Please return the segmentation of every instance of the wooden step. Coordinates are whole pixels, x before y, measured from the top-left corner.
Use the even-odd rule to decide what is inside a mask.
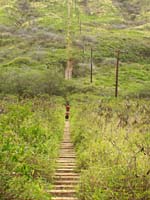
[[[54,179],[55,181],[58,180],[56,181],[61,180],[61,181],[64,180],[62,181],[66,180],[70,181],[75,180],[79,180],[79,177],[77,176],[55,176]]]
[[[67,148],[63,148],[65,149],[60,149],[60,153],[63,152],[71,152],[75,153],[74,149],[72,148],[73,149]]]
[[[60,152],[63,151],[75,152],[74,148],[72,146],[72,150],[71,148],[60,148]]]
[[[76,165],[70,166],[66,165],[63,165],[59,166],[56,170],[56,171],[61,170],[63,170],[61,171],[69,169],[75,171],[76,169]]]
[[[64,165],[59,165],[56,170],[56,171],[60,169],[61,170],[62,169],[66,169],[67,170],[68,169],[77,170],[77,169],[76,165],[66,165],[62,164]]]
[[[75,155],[75,151],[72,150],[74,149],[69,149],[71,148],[67,149],[61,149],[61,152],[60,150],[59,154],[66,153],[70,153]]]
[[[63,162],[65,163],[59,162],[57,162],[57,167],[58,165],[57,169],[58,168],[66,167],[64,168],[69,167],[76,167],[76,163],[67,163]]]
[[[61,145],[60,148],[63,149],[73,149],[75,147],[72,145],[67,144],[69,145],[67,145],[63,144],[65,145]]]
[[[65,185],[61,184],[63,185],[56,185],[53,187],[57,190],[65,190],[63,189],[67,190],[71,190],[70,189],[72,190],[75,189],[76,185]]]
[[[52,197],[52,200],[79,200],[75,197]]]
[[[67,167],[71,166],[75,167],[76,165],[76,163],[74,162],[70,163],[72,162],[67,163],[69,162],[65,162],[59,161],[57,159],[57,166],[60,167],[65,166],[69,166]]]
[[[59,158],[64,158],[69,157],[70,159],[70,157],[75,159],[76,157],[76,155],[72,153],[63,153],[61,154],[60,154]]]
[[[57,161],[57,166],[75,166],[76,165],[75,161],[68,161],[64,160],[61,160]]]
[[[64,155],[59,157],[60,159],[63,158],[61,159],[66,158],[73,159],[71,158],[75,159],[76,157],[77,156],[68,155]]]
[[[67,173],[69,172],[64,173],[60,172],[56,172],[55,175],[56,176],[79,176],[77,173],[73,172]]]
[[[69,140],[65,140],[63,141],[62,141],[61,145],[63,144],[67,144],[70,145],[68,144],[73,145],[73,143]]]
[[[61,148],[60,146],[60,150],[64,150],[65,149],[70,150],[74,150],[74,148],[72,147],[66,147],[62,146]]]
[[[79,174],[75,171],[76,169],[76,156],[74,148],[74,145],[71,140],[70,133],[69,122],[68,120],[65,124],[64,135],[62,143],[60,145],[60,152],[59,157],[56,162],[57,166],[57,168],[53,178],[54,182],[53,189],[47,192],[49,193],[53,196],[52,199],[53,200],[78,200],[78,198],[76,196],[76,186],[78,185],[80,178]]]
[[[61,196],[66,197],[71,197],[75,196],[76,192],[75,190],[52,190],[47,193],[51,193],[51,194],[58,197],[63,197]]]
[[[58,158],[65,156],[71,156],[76,157],[76,155],[75,154],[70,152],[67,153],[63,152],[65,153],[60,153],[60,157]]]
[[[69,162],[67,163],[74,162],[75,162],[75,159],[73,158],[60,158],[56,161],[65,162]]]
[[[77,155],[75,153],[71,152],[61,152],[60,155],[60,157],[65,156],[71,156],[75,157]]]
[[[59,155],[60,156],[67,155],[71,155],[76,156],[75,152],[69,151],[61,151]]]
[[[78,180],[70,180],[72,181],[68,180],[56,180],[54,184],[55,185],[77,185],[79,183]]]
[[[56,170],[56,172],[63,173],[70,173],[75,172],[75,169],[71,168],[60,168]]]
[[[74,158],[60,158],[56,161],[62,162],[66,162],[70,163],[71,161],[71,163],[76,161],[75,160]]]
[[[70,161],[71,160],[75,160],[75,158],[73,157],[59,157],[58,160],[66,160]]]

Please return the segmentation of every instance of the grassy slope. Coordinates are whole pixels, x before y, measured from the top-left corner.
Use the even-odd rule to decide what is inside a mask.
[[[74,101],[73,102],[74,108],[72,111],[71,125],[72,133],[72,138],[76,148],[78,160],[78,166],[81,171],[81,183],[79,189],[79,198],[85,200],[91,199],[96,200],[107,200],[111,199],[122,200],[139,200],[143,199],[147,200],[150,198],[149,187],[150,187],[149,170],[150,161],[149,158],[150,143],[149,136],[150,138],[149,113],[149,101],[145,100],[140,100],[104,98],[97,98],[97,96],[84,96],[73,97]]]
[[[133,86],[130,90],[136,93],[136,90],[146,89],[149,85],[148,77],[150,49],[149,30],[149,26],[143,15],[146,15],[149,19],[149,13],[147,6],[149,2],[145,0],[138,4],[136,0],[129,4],[119,4],[119,1],[104,0],[104,1],[97,0],[93,1],[87,1],[87,5],[82,1],[78,1],[77,5],[73,7],[72,12],[74,13],[72,17],[72,31],[74,43],[74,50],[75,70],[74,74],[86,74],[86,68],[88,72],[90,51],[88,46],[92,45],[94,49],[94,60],[96,68],[95,73],[97,72],[95,85],[102,87],[112,86],[114,74],[113,69],[110,69],[111,64],[109,60],[114,59],[115,50],[119,48],[125,52],[121,56],[121,60],[124,64],[123,71],[121,75],[121,81],[123,81],[123,89],[128,86]],[[10,15],[13,5],[13,1],[6,3],[1,0],[0,21],[3,26],[1,26],[1,41],[0,53],[1,67],[10,68],[14,68],[33,69],[39,73],[42,70],[51,67],[57,67],[62,70],[65,67],[66,57],[65,45],[67,16],[66,1],[50,1],[44,2],[40,1],[31,3],[33,17],[29,18],[20,26],[15,27],[15,18],[18,14],[12,16]],[[130,23],[131,19],[126,18],[125,14],[132,15],[135,10],[136,18]],[[80,18],[82,25],[82,33],[80,34],[78,18]],[[107,69],[108,73],[103,73],[103,69],[102,65]],[[111,75],[112,79],[108,81],[107,77]],[[85,49],[85,53],[83,56],[83,45]],[[78,66],[85,65],[85,69]],[[140,20],[140,25],[136,23]],[[82,79],[80,83],[84,83]],[[86,83],[83,87],[87,87]],[[131,6],[133,11],[130,11]],[[137,64],[130,64],[132,63],[139,63]],[[134,73],[138,74],[136,77]],[[144,78],[141,80],[143,76],[144,73]],[[129,80],[127,84],[125,82]]]
[[[0,139],[0,158],[1,162],[0,175],[0,199],[4,200],[8,199],[16,199],[20,200],[24,199],[41,200],[39,199],[47,200],[51,199],[50,194],[46,194],[45,190],[51,188],[52,182],[52,178],[54,171],[56,163],[55,162],[58,152],[60,141],[62,137],[63,129],[63,112],[62,105],[60,105],[61,99],[49,98],[46,100],[38,98],[30,100],[25,100],[18,102],[17,98],[10,97],[0,101],[1,108],[5,112],[0,114],[0,128],[1,132]]]

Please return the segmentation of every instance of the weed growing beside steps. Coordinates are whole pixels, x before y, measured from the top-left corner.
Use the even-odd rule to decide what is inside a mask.
[[[112,199],[121,200],[146,200],[150,199],[150,167],[150,102],[142,100],[119,100],[107,99],[95,101],[89,105],[87,98],[85,102],[80,102],[80,106],[77,105],[72,116],[72,136],[76,148],[78,160],[78,166],[81,171],[81,184],[79,190],[79,197],[83,200],[108,200]]]
[[[35,200],[46,200],[50,199],[50,195],[46,194],[45,189],[51,187],[52,177],[55,165],[55,160],[58,155],[58,150],[60,141],[62,137],[64,123],[63,116],[63,110],[59,102],[55,102],[54,98],[47,99],[47,100],[35,98],[34,100],[22,101],[18,103],[16,102],[13,103],[12,98],[10,104],[9,99],[0,102],[2,109],[0,116],[0,162],[0,199],[5,200],[14,199],[21,200],[26,199]]]

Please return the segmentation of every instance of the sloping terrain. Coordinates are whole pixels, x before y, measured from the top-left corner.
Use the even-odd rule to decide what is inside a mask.
[[[41,83],[43,84],[34,89],[35,93],[46,93],[50,89],[45,89],[45,84],[43,87],[45,76],[43,73],[50,73],[46,77],[50,76],[50,80],[55,80],[51,77],[56,77],[59,72],[59,78],[55,81],[61,80],[58,84],[53,83],[56,87],[60,85],[64,85],[62,79],[64,76],[64,70],[66,66],[67,58],[66,52],[67,30],[67,1],[63,0],[39,1],[18,0],[14,1],[7,1],[1,0],[0,17],[0,29],[1,33],[0,42],[0,58],[1,80],[7,79],[9,84],[9,75],[6,75],[9,70],[14,79],[18,81],[18,73],[21,73],[20,78],[25,74],[24,80],[28,76],[30,80],[34,75],[34,81],[38,80],[38,84]],[[80,0],[76,1],[73,1],[71,9],[71,25],[72,51],[74,66],[74,77],[82,76],[86,77],[89,72],[90,46],[92,46],[94,50],[94,64],[99,75],[101,71],[101,66],[114,66],[116,49],[120,49],[124,52],[121,56],[121,61],[130,71],[128,63],[138,63],[144,71],[146,73],[149,68],[150,58],[150,37],[149,33],[150,27],[149,23],[150,19],[149,10],[149,1],[147,0],[140,1],[136,0],[129,1],[113,0],[91,0]],[[0,90],[4,92],[4,93],[9,91],[1,86]],[[27,89],[21,88],[22,92],[20,93],[28,93]],[[144,82],[147,88],[149,83]],[[27,83],[26,88],[32,83]],[[59,91],[63,91],[63,88],[56,90]],[[17,69],[17,79],[15,74]],[[126,73],[127,77],[131,73]],[[104,85],[108,84],[104,81]],[[43,88],[39,91],[37,90]]]

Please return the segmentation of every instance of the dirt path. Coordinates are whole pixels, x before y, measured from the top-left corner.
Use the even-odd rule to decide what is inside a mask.
[[[76,164],[75,162],[76,158],[74,149],[73,145],[71,141],[70,134],[69,125],[69,121],[66,121],[65,124],[64,135],[63,140],[61,144],[60,151],[60,155],[57,161],[58,165],[58,167],[54,176],[55,183],[54,185],[54,189],[51,191],[52,197],[53,195],[52,200],[77,200],[76,193],[76,187],[79,181],[79,174],[76,172],[75,171]]]

